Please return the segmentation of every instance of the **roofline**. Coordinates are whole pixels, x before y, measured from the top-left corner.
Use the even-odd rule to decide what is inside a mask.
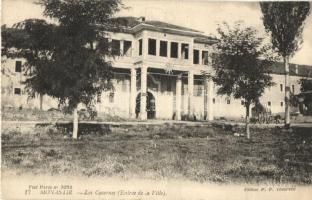
[[[129,29],[130,30],[134,33],[138,32],[142,30],[150,30],[162,32],[165,31],[171,31],[175,32],[175,34],[183,35],[187,36],[200,37],[209,37],[205,35],[204,36],[203,32],[189,31],[177,29],[164,27],[159,27],[149,24],[143,23],[141,23]],[[139,30],[134,30],[137,29]]]
[[[158,27],[154,25],[148,24],[143,22],[141,23],[140,23],[130,28],[133,29],[137,27],[137,26],[144,25],[151,26],[156,28],[160,28],[172,30],[184,32],[186,32],[198,34],[201,33],[201,34],[205,33],[202,31],[192,30],[194,31],[188,30],[183,30],[175,28],[162,27]]]

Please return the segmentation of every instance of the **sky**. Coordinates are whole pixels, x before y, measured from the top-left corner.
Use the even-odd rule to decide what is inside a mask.
[[[226,22],[232,24],[237,21],[242,21],[247,25],[255,27],[260,35],[264,35],[265,33],[264,27],[261,18],[261,14],[260,7],[258,2],[222,2],[203,0],[123,0],[123,3],[126,8],[117,13],[118,16],[132,16],[137,17],[144,16],[148,20],[158,20],[199,30],[209,35],[215,35],[217,26],[219,23]],[[43,8],[33,3],[33,0],[2,0],[2,19],[0,23],[10,25],[28,18],[43,18],[42,14]],[[300,64],[312,65],[312,13],[306,20],[305,27],[303,33],[303,43],[301,47],[290,61],[293,63]]]

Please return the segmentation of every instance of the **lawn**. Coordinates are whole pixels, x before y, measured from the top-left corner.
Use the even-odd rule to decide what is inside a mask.
[[[236,137],[230,127],[213,125],[190,127],[186,125],[175,125],[165,124],[161,125],[147,125],[112,127],[100,127],[92,131],[85,131],[79,140],[75,141],[65,136],[63,131],[52,126],[35,128],[33,134],[23,134],[16,131],[7,131],[2,134],[2,173],[18,175],[26,174],[35,175],[62,175],[85,177],[116,177],[126,179],[136,178],[157,180],[162,179],[187,180],[199,182],[238,183],[285,183],[312,184],[312,130],[308,128],[294,128],[292,132],[284,132],[280,128],[252,129],[252,141],[248,141],[245,137]]]

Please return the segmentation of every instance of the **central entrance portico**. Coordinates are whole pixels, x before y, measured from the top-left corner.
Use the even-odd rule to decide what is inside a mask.
[[[130,98],[130,113],[133,118],[138,118],[142,120],[157,118],[164,119],[170,119],[181,120],[187,116],[191,118],[198,119],[211,120],[213,119],[212,108],[212,99],[213,91],[212,80],[205,79],[201,74],[193,70],[185,70],[173,69],[169,74],[166,70],[148,66],[146,64],[140,63],[138,66],[131,69]],[[201,82],[201,87],[200,96],[198,93],[198,82]],[[194,84],[196,89],[194,92]]]

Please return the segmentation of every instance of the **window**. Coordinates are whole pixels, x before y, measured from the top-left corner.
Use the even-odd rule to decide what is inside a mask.
[[[167,42],[165,41],[160,41],[160,56],[165,57],[167,57]]]
[[[245,104],[244,100],[241,100],[241,105],[244,105]]]
[[[101,92],[98,92],[97,95],[97,102],[100,103],[101,103]]]
[[[281,107],[283,107],[283,102],[280,102]]]
[[[283,89],[283,84],[280,84],[280,90],[282,93]]]
[[[132,43],[131,41],[124,41],[124,44],[123,55],[130,57],[132,53],[131,51]]]
[[[199,50],[193,50],[193,64],[199,64]]]
[[[194,96],[202,96],[203,86],[204,85],[199,85],[195,84],[194,87]]]
[[[178,58],[178,43],[174,42],[171,42],[171,55],[170,53],[171,57],[172,58]]]
[[[142,55],[142,50],[143,46],[142,39],[140,39],[139,42],[139,55]]]
[[[182,95],[188,94],[188,85],[187,84],[183,84],[182,87],[183,87],[182,90]]]
[[[21,72],[22,70],[21,71],[22,66],[22,62],[20,61],[16,61],[15,64],[15,72]]]
[[[127,92],[128,91],[127,87],[128,89],[128,80],[127,79],[123,79],[122,82],[122,90],[123,92]]]
[[[186,59],[188,59],[189,55],[188,56],[189,49],[189,45],[187,44],[182,43],[181,50],[181,58]]]
[[[148,54],[151,55],[156,55],[156,40],[154,39],[148,39]]]
[[[213,104],[215,104],[216,101],[214,97],[212,100],[213,100]]]
[[[170,92],[172,91],[172,86],[170,80],[168,80],[166,86],[167,84],[167,90],[165,91]]]
[[[114,40],[113,38],[112,43],[112,51],[113,55],[120,55],[120,41],[118,40]]]
[[[110,103],[114,103],[114,92],[110,92],[109,97],[109,101]]]
[[[269,100],[268,102],[268,106],[271,106],[271,102]]]
[[[17,95],[21,95],[21,88],[14,88],[14,94]]]
[[[296,86],[292,85],[292,92],[295,93],[295,87]]]
[[[231,103],[229,99],[227,99],[227,104],[230,104]]]
[[[202,64],[204,65],[208,65],[208,51],[202,51]]]

